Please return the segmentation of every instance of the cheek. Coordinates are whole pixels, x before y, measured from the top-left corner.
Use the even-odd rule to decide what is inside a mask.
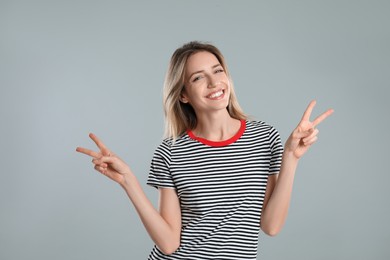
[[[229,98],[231,94],[231,84],[229,80],[226,81],[227,88],[228,94],[229,92]]]
[[[229,82],[228,84],[228,91],[227,89],[228,95],[228,102],[230,102],[233,94],[231,90],[231,87]]]
[[[185,91],[182,92],[181,97],[183,97],[190,103],[191,100],[192,102],[194,98],[195,100],[197,96],[200,95],[199,91],[197,91],[197,86],[191,85],[192,86],[187,86]]]

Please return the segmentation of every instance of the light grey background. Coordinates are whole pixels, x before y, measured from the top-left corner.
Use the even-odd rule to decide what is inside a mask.
[[[163,130],[161,91],[169,58],[176,48],[190,40],[210,41],[219,47],[226,57],[234,80],[239,101],[249,115],[275,125],[285,141],[310,100],[317,98],[316,116],[329,107],[335,108],[335,114],[320,126],[320,140],[302,160],[298,170],[288,220],[281,234],[273,238],[260,235],[259,259],[390,259],[389,171],[388,167],[389,143],[390,7],[389,1],[355,1],[351,0],[317,1],[200,1],[46,1],[0,0],[0,155],[1,164],[0,183],[0,259],[145,259],[153,245],[122,189],[94,171],[88,157],[75,153],[76,146],[94,147],[87,134],[94,131],[113,150],[129,163],[153,202],[157,200],[157,191],[145,185],[151,157],[162,136]]]

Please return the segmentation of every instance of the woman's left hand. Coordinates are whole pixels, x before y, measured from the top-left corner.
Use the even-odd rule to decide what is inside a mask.
[[[303,115],[301,120],[298,125],[294,130],[287,140],[285,144],[285,152],[289,152],[293,154],[295,158],[299,159],[303,156],[310,147],[317,139],[318,131],[315,127],[333,113],[333,109],[328,110],[316,118],[312,121],[310,121],[310,116],[315,105],[316,101],[311,101]]]

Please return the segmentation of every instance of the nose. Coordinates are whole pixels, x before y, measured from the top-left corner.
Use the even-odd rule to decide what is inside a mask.
[[[212,75],[210,76],[209,77],[208,88],[213,88],[217,87],[220,83],[219,79],[216,76]]]

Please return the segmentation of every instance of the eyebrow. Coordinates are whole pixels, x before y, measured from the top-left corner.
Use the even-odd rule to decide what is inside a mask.
[[[191,74],[190,73],[189,79],[195,74],[204,72],[204,70],[198,70],[200,71],[196,71]],[[222,67],[223,66],[219,63],[217,64],[212,66],[211,68],[213,69],[220,66]]]

